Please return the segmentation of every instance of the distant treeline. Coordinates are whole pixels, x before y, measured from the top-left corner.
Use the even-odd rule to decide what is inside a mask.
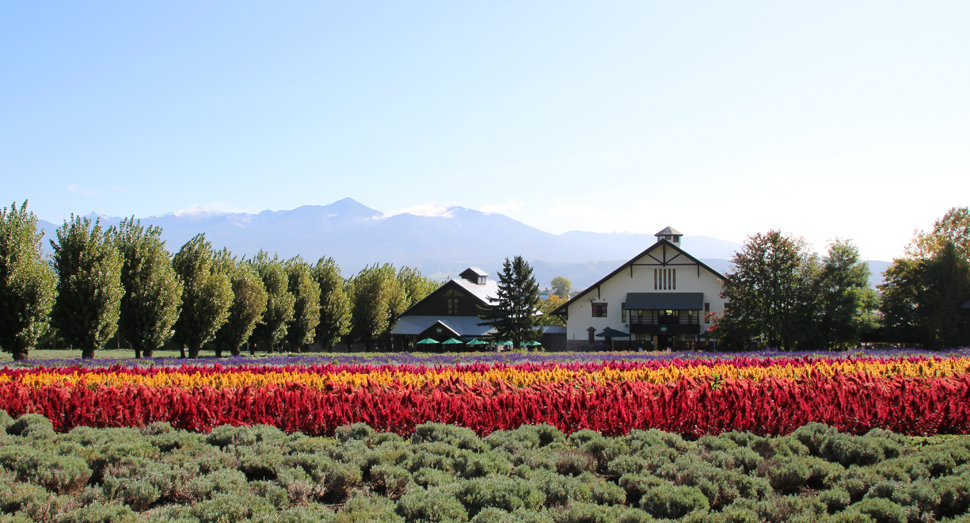
[[[327,349],[342,340],[368,344],[371,348],[390,345],[390,331],[401,313],[440,285],[409,266],[398,269],[388,263],[368,266],[350,278],[343,278],[335,260],[323,256],[314,265],[298,256],[283,260],[262,250],[251,258],[238,258],[225,248],[217,252],[201,233],[182,246],[173,256],[167,250],[159,227],[144,227],[133,217],[105,230],[98,221],[71,215],[50,241],[54,253],[48,260],[44,258],[36,216],[26,210],[27,201],[19,208],[14,204],[0,212],[0,349],[24,360],[30,349],[39,346],[69,346],[81,351],[83,357],[93,357],[96,351],[116,343],[134,349],[136,357],[151,357],[153,351],[173,343],[192,359],[202,351],[237,354],[242,350],[302,351],[315,341]]]

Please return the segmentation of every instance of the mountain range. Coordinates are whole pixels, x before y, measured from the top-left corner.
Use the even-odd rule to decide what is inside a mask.
[[[651,234],[570,231],[558,235],[539,230],[502,214],[484,212],[457,206],[431,216],[406,213],[389,215],[368,207],[348,197],[328,205],[309,205],[290,210],[261,212],[257,214],[217,212],[200,209],[141,218],[141,224],[159,226],[168,249],[174,252],[195,235],[203,232],[216,250],[225,247],[239,256],[252,256],[262,249],[286,259],[298,255],[312,263],[323,256],[333,257],[346,278],[369,264],[389,262],[398,267],[408,265],[435,279],[455,276],[470,265],[480,267],[495,278],[505,258],[521,255],[532,265],[540,286],[547,286],[555,276],[564,276],[578,289],[585,288],[654,243],[657,239]],[[682,239],[683,249],[720,272],[730,271],[730,258],[742,244],[709,237],[685,235]],[[45,239],[55,239],[57,225],[41,220],[38,225],[45,230]],[[117,225],[122,219],[92,213],[87,217],[100,219],[102,226]],[[886,262],[869,262],[875,276],[880,281]],[[657,231],[670,224],[657,223]]]

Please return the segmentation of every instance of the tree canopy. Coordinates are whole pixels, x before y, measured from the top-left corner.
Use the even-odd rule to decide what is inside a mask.
[[[228,275],[233,295],[232,304],[229,309],[227,320],[216,333],[214,341],[216,356],[221,356],[223,351],[227,351],[234,355],[240,354],[240,349],[250,338],[257,324],[261,320],[267,305],[267,294],[261,279],[252,265],[236,259],[226,248],[215,254],[215,267],[218,272]]]
[[[313,269],[313,276],[320,289],[320,320],[317,327],[315,339],[325,349],[331,348],[350,332],[351,322],[351,306],[349,298],[345,290],[345,284],[338,266],[332,258],[322,257],[317,262]]]
[[[250,262],[260,276],[267,294],[267,305],[261,321],[254,330],[252,338],[270,352],[279,347],[286,337],[289,323],[294,320],[296,298],[289,290],[289,277],[283,264],[275,254],[271,259],[265,251],[260,250]]]
[[[571,291],[571,281],[561,276],[557,276],[551,280],[551,286],[553,293],[561,298],[568,299]]]
[[[27,201],[18,209],[15,203],[0,212],[0,347],[3,351],[12,353],[15,360],[26,359],[29,351],[49,329],[51,311],[54,305],[57,289],[57,275],[44,258],[41,246],[43,232],[37,230],[37,218],[32,212],[27,213]]]
[[[183,286],[183,302],[181,314],[175,325],[174,340],[182,346],[189,348],[189,358],[197,358],[202,346],[214,339],[216,333],[227,320],[233,300],[232,287],[229,276],[219,271],[214,263],[214,255],[210,242],[206,240],[204,234],[200,234],[185,243],[173,259],[173,266]]]
[[[100,350],[116,333],[124,289],[121,282],[122,257],[116,248],[109,232],[101,227],[99,219],[92,223],[90,219],[72,216],[57,231],[57,242],[50,241],[54,251],[53,263],[58,276],[57,298],[52,313],[54,324],[67,342],[82,349],[82,358],[93,358],[96,350]]]
[[[119,319],[119,334],[134,348],[136,359],[142,356],[151,357],[154,350],[161,347],[172,338],[174,325],[178,318],[182,299],[182,285],[173,267],[171,258],[161,237],[161,229],[154,226],[144,227],[132,217],[121,222],[115,233],[115,239],[123,261],[121,273],[121,281],[124,288]]]
[[[311,265],[298,256],[286,261],[284,265],[288,278],[288,292],[294,296],[294,313],[293,320],[288,324],[287,341],[289,345],[295,352],[299,352],[313,342],[320,319],[320,288],[313,277]]]

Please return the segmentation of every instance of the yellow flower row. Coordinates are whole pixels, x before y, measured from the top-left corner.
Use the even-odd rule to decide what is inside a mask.
[[[190,372],[178,370],[148,374],[118,370],[65,374],[54,372],[34,372],[17,375],[0,375],[0,382],[15,380],[32,387],[59,384],[72,384],[84,381],[89,385],[123,386],[128,385],[142,385],[150,387],[175,386],[183,388],[212,387],[219,389],[248,386],[282,385],[296,383],[319,389],[329,386],[374,387],[383,388],[396,386],[419,389],[452,382],[474,385],[481,382],[503,382],[516,387],[526,387],[543,383],[587,381],[600,383],[640,381],[659,384],[673,382],[682,378],[699,379],[727,379],[759,381],[769,377],[795,379],[807,377],[813,372],[826,376],[841,374],[865,374],[874,377],[943,377],[966,373],[970,370],[970,358],[951,358],[947,359],[917,361],[895,360],[884,361],[820,360],[805,363],[765,366],[735,366],[730,363],[692,366],[672,365],[659,368],[643,368],[624,370],[605,368],[594,371],[575,370],[564,367],[551,367],[539,370],[525,370],[514,367],[493,369],[483,372],[468,372],[458,368],[417,373],[396,370],[392,367],[368,373],[350,373],[326,374],[298,371],[259,371]]]

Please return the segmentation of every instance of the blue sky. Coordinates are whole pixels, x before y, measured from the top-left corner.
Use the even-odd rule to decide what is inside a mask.
[[[852,238],[867,258],[887,260],[900,253],[916,228],[927,228],[950,207],[970,205],[970,3],[964,2],[554,2],[156,2],[7,2],[0,5],[0,206],[29,199],[29,209],[52,222],[72,213],[147,216],[196,207],[253,212],[329,203],[348,196],[381,211],[434,213],[451,204],[504,214],[556,234],[568,230],[655,232],[668,224],[686,233],[737,241],[775,227],[804,237],[821,250],[832,237]]]

